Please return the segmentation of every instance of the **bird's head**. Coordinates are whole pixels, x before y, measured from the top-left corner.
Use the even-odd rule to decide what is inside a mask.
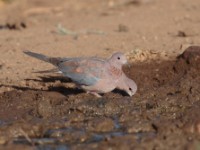
[[[115,65],[120,65],[121,66],[125,64],[127,64],[127,62],[128,62],[126,57],[123,53],[119,52],[114,53],[110,58],[109,61],[112,61],[110,62],[117,64]]]
[[[125,76],[120,81],[118,84],[117,88],[121,90],[124,90],[129,96],[133,96],[136,92],[137,90],[137,86],[135,82],[131,79]]]

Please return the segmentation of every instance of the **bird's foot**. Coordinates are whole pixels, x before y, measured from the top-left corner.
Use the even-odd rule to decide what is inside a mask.
[[[92,91],[86,93],[94,95],[99,98],[102,97],[101,95],[95,92],[90,92]]]

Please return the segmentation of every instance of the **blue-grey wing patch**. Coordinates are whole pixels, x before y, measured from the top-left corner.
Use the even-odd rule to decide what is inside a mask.
[[[97,60],[92,60],[80,59],[72,60],[72,59],[59,64],[58,66],[60,70],[63,74],[71,79],[78,84],[82,85],[86,85],[88,86],[93,85],[101,78],[101,74],[99,73],[103,72],[104,68],[102,66],[104,62],[98,62],[97,64]]]
[[[65,75],[71,79],[76,83],[80,85],[88,85],[86,86],[94,85],[98,80],[98,78],[92,77],[89,76],[83,73],[79,74],[68,72],[70,73],[64,73],[64,75]]]

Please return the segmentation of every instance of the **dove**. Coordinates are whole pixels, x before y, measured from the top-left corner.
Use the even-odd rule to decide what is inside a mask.
[[[130,88],[135,88],[135,84],[132,86],[129,78],[124,74],[122,70],[122,66],[127,63],[127,60],[124,54],[120,52],[114,53],[111,57],[107,59],[103,59],[95,57],[79,57],[69,58],[53,57],[49,57],[42,54],[36,53],[29,51],[24,51],[24,53],[30,56],[46,62],[50,63],[58,68],[59,72],[62,72],[63,75],[69,78],[80,88],[84,90],[88,93],[92,94],[98,97],[101,97],[100,93],[106,93],[111,91],[117,88],[124,90],[130,95],[128,96],[132,96],[134,92],[130,92]]]

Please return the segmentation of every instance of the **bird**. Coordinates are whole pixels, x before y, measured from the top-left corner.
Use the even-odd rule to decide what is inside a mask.
[[[125,55],[123,53],[119,52],[114,53],[110,58],[106,59],[104,59],[96,57],[74,57],[70,58],[66,57],[60,58],[62,57],[50,57],[42,54],[29,51],[25,50],[27,51],[24,51],[25,54],[40,60],[50,63],[56,67],[64,76],[70,78],[77,86],[77,87],[82,89],[88,93],[91,94],[95,95],[97,97],[101,97],[100,93],[101,94],[105,93],[110,92],[116,88],[123,90],[130,96],[134,95],[137,89],[137,86],[134,81],[126,76],[122,69],[123,65],[127,64],[127,60]],[[55,68],[54,71],[56,70]]]

